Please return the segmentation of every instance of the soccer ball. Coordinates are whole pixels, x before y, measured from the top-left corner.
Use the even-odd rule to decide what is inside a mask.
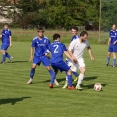
[[[100,83],[96,83],[94,86],[94,90],[99,91],[102,89],[102,85]]]

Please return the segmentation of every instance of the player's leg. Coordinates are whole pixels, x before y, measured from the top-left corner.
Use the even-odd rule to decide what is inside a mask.
[[[81,67],[80,69],[81,73],[80,72],[79,77],[76,87],[76,89],[80,89],[78,90],[82,89],[81,86],[80,86],[84,78],[85,71],[85,67]]]
[[[0,63],[5,63],[6,57],[6,52],[9,46],[8,44],[2,44],[1,47],[2,58],[2,62]]]
[[[37,65],[40,65],[41,62],[39,57],[35,57],[34,55],[33,63],[30,71],[30,78],[28,82],[25,84],[32,84],[34,75],[35,74],[35,70]]]
[[[13,58],[13,57],[8,54],[10,53],[6,52],[6,56],[10,61],[11,63]]]
[[[54,80],[55,85],[57,85],[58,87],[59,84],[56,78]],[[58,71],[58,69],[56,69],[55,71],[54,69],[55,75],[57,75]]]
[[[116,65],[116,57],[117,49],[117,45],[113,45],[113,66],[111,67],[115,67]]]
[[[26,83],[28,84],[32,84],[34,75],[35,73],[35,71],[37,64],[32,64],[32,67],[30,71],[30,78],[28,82]]]
[[[83,82],[85,72],[86,70],[85,69],[85,65],[83,57],[82,59],[78,60],[79,67],[80,71],[79,77],[77,82],[76,89],[81,90],[82,90],[81,86],[82,80]]]
[[[74,90],[75,89],[72,84],[72,71],[70,69],[67,71],[68,83],[68,89],[70,90]]]
[[[111,44],[108,49],[107,57],[106,62],[107,67],[108,66],[110,62],[110,59],[111,53],[113,50]]]
[[[48,58],[45,56],[44,56],[40,58],[42,63],[47,69],[50,74],[51,78],[50,84],[49,87],[52,88],[53,88],[53,85],[56,75],[53,71],[50,66],[50,62]]]

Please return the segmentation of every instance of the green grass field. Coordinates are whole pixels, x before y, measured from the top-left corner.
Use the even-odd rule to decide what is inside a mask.
[[[93,54],[95,58],[95,62],[91,61],[88,54],[86,49],[84,56],[86,64],[86,72],[85,77],[83,83],[83,91],[62,89],[63,83],[65,79],[65,73],[60,73],[56,76],[61,86],[56,86],[52,89],[48,88],[50,78],[49,74],[43,66],[37,67],[35,76],[34,77],[34,83],[31,85],[26,85],[26,83],[29,79],[29,75],[31,64],[29,61],[30,53],[30,44],[32,43],[26,42],[13,42],[13,47],[9,48],[8,52],[14,57],[14,62],[10,64],[7,58],[6,64],[1,64],[0,67],[0,117],[96,117],[94,116],[103,117],[117,117],[117,90],[116,92],[117,86],[117,68],[113,68],[110,66],[106,67],[106,61],[107,45],[92,45]],[[103,85],[103,90],[98,92],[93,89],[94,84],[99,82]],[[111,66],[112,64],[112,58],[111,60]],[[1,59],[1,54],[0,57]]]

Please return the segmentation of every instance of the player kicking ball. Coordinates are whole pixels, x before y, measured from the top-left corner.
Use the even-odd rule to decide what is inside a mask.
[[[53,79],[55,78],[55,74],[52,70],[50,66],[50,62],[47,56],[45,56],[45,53],[48,48],[48,47],[50,44],[50,42],[48,38],[43,35],[44,33],[44,32],[43,28],[39,28],[37,32],[38,32],[38,36],[33,39],[32,42],[30,53],[30,61],[33,61],[32,67],[30,71],[30,78],[28,82],[26,83],[28,84],[32,84],[34,75],[35,73],[36,66],[41,64],[42,63],[47,69]],[[34,54],[34,49],[35,49],[35,53]],[[34,55],[34,58],[33,56]]]
[[[87,42],[88,34],[86,31],[82,31],[80,34],[80,38],[78,39],[76,39],[71,42],[68,50],[70,55],[72,56],[73,60],[76,60],[77,62],[77,64],[75,64],[76,68],[80,70],[80,72],[78,80],[76,87],[77,90],[82,90],[81,84],[83,80],[85,72],[85,63],[83,58],[83,54],[86,47],[88,50],[88,52],[92,61],[94,61],[94,56],[93,58],[92,53],[88,40]],[[69,61],[73,64],[74,64],[70,59]]]
[[[2,38],[1,52],[2,54],[2,60],[1,64],[4,64],[6,59],[6,56],[10,61],[11,63],[13,58],[14,57],[12,57],[8,54],[7,50],[9,46],[12,47],[12,34],[10,30],[9,29],[8,24],[4,24],[4,29],[3,29],[1,34],[0,37],[1,38]]]
[[[72,71],[71,71],[69,66],[63,61],[63,53],[70,59],[73,61],[74,61],[71,57],[67,51],[66,46],[62,43],[60,42],[61,38],[60,40],[60,35],[58,34],[54,34],[53,37],[54,42],[50,44],[48,49],[51,53],[51,59],[50,57],[51,66],[53,67],[54,71],[57,71],[59,69],[61,72],[64,71],[67,73],[68,81],[68,88],[69,90],[73,90],[75,89],[73,85],[72,87]],[[53,88],[54,79],[55,79],[54,77],[52,78],[51,79],[49,86],[51,88]]]

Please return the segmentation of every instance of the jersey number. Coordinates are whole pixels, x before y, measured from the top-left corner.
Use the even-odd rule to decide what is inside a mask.
[[[53,47],[55,47],[54,53],[58,53],[57,48],[58,50],[58,45],[54,45]]]

